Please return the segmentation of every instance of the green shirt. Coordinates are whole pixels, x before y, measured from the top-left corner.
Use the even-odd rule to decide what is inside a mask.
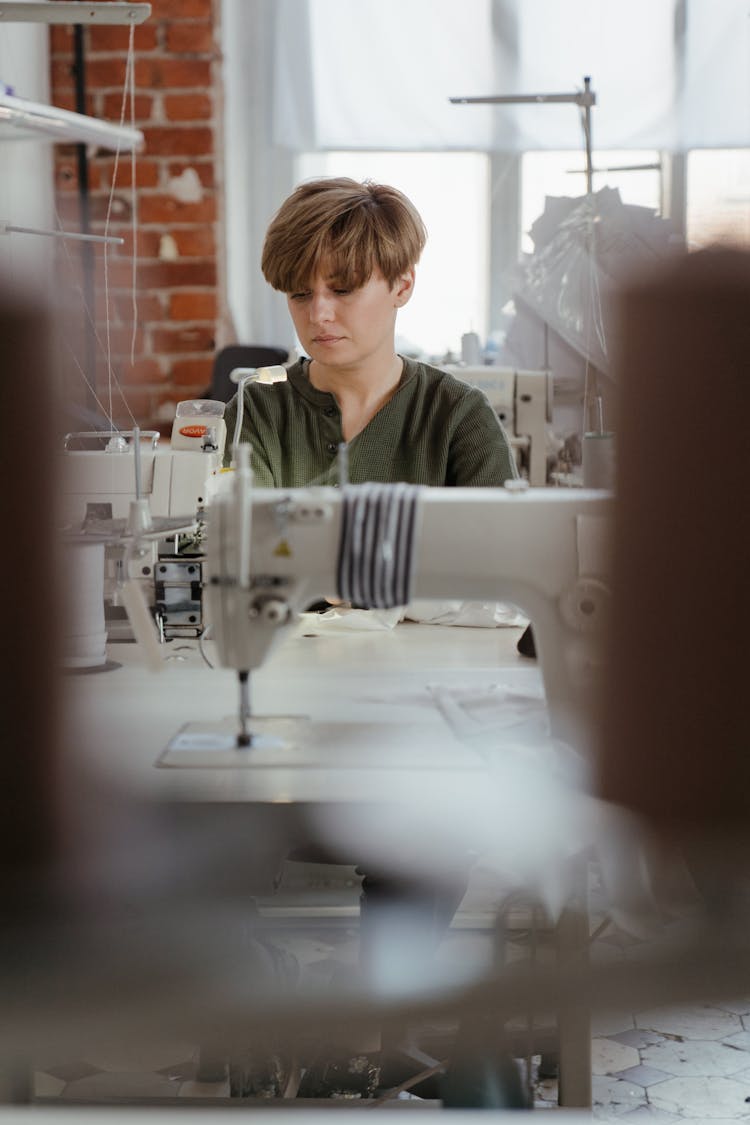
[[[406,358],[399,387],[364,428],[348,444],[348,481],[352,483],[379,482],[405,482],[434,486],[500,486],[507,479],[518,476],[515,461],[505,431],[484,393],[429,365]],[[307,378],[308,360],[302,359],[288,369],[286,382],[267,385],[252,383],[246,384],[241,439],[251,444],[254,482],[259,487],[296,487],[339,484],[337,464],[338,447],[343,442],[341,412],[333,394],[316,389]],[[225,463],[230,462],[237,408],[236,397],[226,407],[227,443]]]

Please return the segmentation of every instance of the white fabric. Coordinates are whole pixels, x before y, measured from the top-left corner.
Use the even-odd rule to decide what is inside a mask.
[[[583,145],[579,108],[570,105],[496,107],[450,105],[449,96],[527,93],[569,93],[582,88],[584,75],[590,75],[598,103],[592,110],[594,148],[657,148],[726,147],[750,145],[750,23],[747,0],[502,0],[280,0],[276,6],[274,137],[277,144],[296,150],[347,149],[524,151],[538,149],[574,149]]]
[[[468,121],[465,110],[448,104],[449,95],[465,92],[459,87],[470,77],[473,89],[487,89],[492,77],[491,41],[488,35],[490,0],[473,0],[467,5],[440,0],[322,0],[278,0],[276,53],[277,95],[275,118],[277,143],[299,150],[363,148],[412,150],[489,148],[491,118],[485,106],[473,111],[473,121]],[[300,24],[309,28],[308,43],[301,43]]]

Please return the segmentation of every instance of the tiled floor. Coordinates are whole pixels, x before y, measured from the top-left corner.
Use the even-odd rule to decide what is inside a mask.
[[[712,1123],[750,1122],[750,995],[728,1002],[594,1015],[592,1029],[592,1080],[595,1118],[633,1123],[687,1121]],[[38,1101],[141,1103],[179,1099],[182,1105],[204,1098],[219,1104],[231,1097],[228,1076],[210,1082],[197,1080],[198,1049],[193,1043],[144,1044],[113,1054],[100,1045],[78,1060],[36,1060],[35,1096]],[[357,955],[356,884],[342,871],[341,882],[327,888],[335,905],[325,927],[311,922],[290,926],[288,921],[275,933],[278,944],[296,956],[306,972],[325,984],[344,967],[354,965]],[[491,961],[492,945],[489,937],[494,905],[489,885],[479,873],[439,954],[446,967],[470,962],[478,972]],[[592,960],[604,964],[637,956],[642,944],[610,925],[604,928],[592,946]],[[535,1107],[550,1110],[556,1105],[557,1089],[555,1078],[534,1079]],[[305,879],[292,886],[290,902],[299,902]]]

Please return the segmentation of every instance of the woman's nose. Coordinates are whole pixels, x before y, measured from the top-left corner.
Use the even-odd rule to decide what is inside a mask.
[[[310,305],[310,317],[312,322],[316,324],[322,324],[327,323],[334,319],[333,303],[329,295],[325,294],[317,294],[312,297]]]

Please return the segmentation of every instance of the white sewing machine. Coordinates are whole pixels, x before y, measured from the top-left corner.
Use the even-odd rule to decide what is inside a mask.
[[[511,367],[473,365],[445,365],[444,369],[463,382],[479,389],[485,393],[505,428],[515,453],[519,468],[533,487],[543,487],[547,482],[547,429],[552,420],[553,387],[552,372],[545,370],[517,370]]]
[[[611,495],[597,491],[518,488],[494,489],[415,488],[407,485],[362,485],[341,489],[253,490],[246,453],[227,492],[214,498],[209,515],[206,564],[207,611],[221,664],[240,672],[240,734],[236,745],[253,745],[246,681],[251,670],[260,667],[303,609],[320,597],[336,596],[362,607],[403,605],[413,599],[459,598],[508,601],[520,607],[532,620],[553,733],[585,749],[589,716],[601,666],[609,599],[607,582]]]
[[[123,639],[133,634],[118,593],[125,579],[132,579],[141,586],[146,602],[159,622],[164,636],[199,635],[202,630],[202,560],[199,549],[180,557],[171,545],[179,533],[195,532],[198,545],[202,515],[211,490],[213,477],[221,468],[226,432],[223,416],[224,404],[201,400],[191,400],[178,404],[169,447],[160,448],[158,431],[126,431],[111,435],[97,432],[67,434],[59,458],[60,481],[60,519],[63,529],[106,542],[104,597],[110,639]],[[134,539],[138,538],[136,549],[123,549],[123,544]]]

